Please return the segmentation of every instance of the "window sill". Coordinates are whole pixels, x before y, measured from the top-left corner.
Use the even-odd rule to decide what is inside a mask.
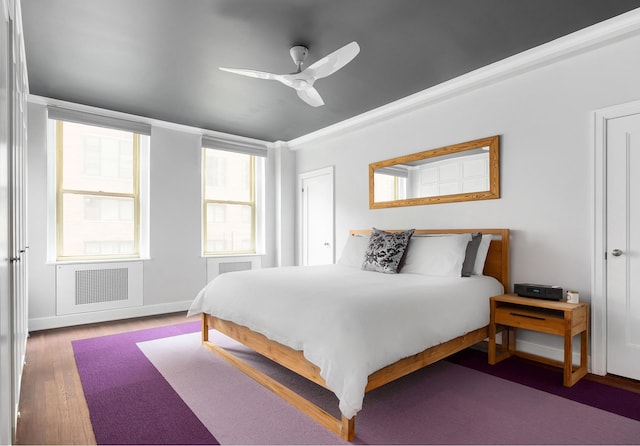
[[[252,253],[242,254],[238,253],[240,254],[214,254],[210,255],[204,254],[200,257],[207,259],[226,258],[234,258],[239,257],[243,258],[250,257],[261,257],[265,255],[264,253]]]
[[[123,263],[145,261],[150,260],[150,257],[141,257],[137,258],[127,258],[99,259],[87,259],[65,260],[49,260],[45,263],[48,265],[55,265],[78,264],[92,264],[115,263]]]

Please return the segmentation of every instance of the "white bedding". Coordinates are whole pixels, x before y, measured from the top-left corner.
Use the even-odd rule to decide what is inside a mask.
[[[503,287],[495,278],[484,276],[458,277],[437,277],[414,274],[384,274],[341,265],[318,266],[271,268],[222,274],[212,281],[199,293],[189,309],[189,316],[203,312],[247,327],[291,348],[303,351],[306,358],[318,366],[327,385],[338,397],[342,414],[350,418],[361,409],[368,375],[398,360],[489,324],[489,297],[503,293]]]

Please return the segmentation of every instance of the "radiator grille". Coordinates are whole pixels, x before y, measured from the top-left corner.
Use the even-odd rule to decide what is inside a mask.
[[[213,257],[207,259],[207,280],[210,281],[219,275],[224,273],[257,269],[261,268],[261,256],[234,256],[232,257]]]
[[[75,301],[76,305],[93,304],[98,303],[119,301],[128,299],[128,268],[113,268],[111,269],[87,270],[80,270],[75,272]]]
[[[228,262],[219,264],[219,274],[236,271],[241,271],[248,270],[252,269],[252,262],[248,261],[243,262]]]
[[[56,315],[67,315],[79,313],[120,309],[143,305],[143,264],[140,260],[132,262],[120,262],[76,264],[61,264],[56,267]]]

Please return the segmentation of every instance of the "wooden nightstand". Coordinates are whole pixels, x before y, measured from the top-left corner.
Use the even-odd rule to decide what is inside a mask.
[[[490,297],[490,318],[488,356],[489,364],[493,365],[511,356],[515,355],[525,358],[564,368],[563,386],[570,387],[587,374],[588,304],[584,303],[573,304],[561,301],[553,301],[522,297],[513,294]],[[516,328],[564,336],[564,359],[563,363],[538,356],[516,351]],[[572,356],[572,346],[573,336],[580,334],[580,363],[578,367],[573,367]],[[501,345],[496,345],[496,332],[503,328]]]

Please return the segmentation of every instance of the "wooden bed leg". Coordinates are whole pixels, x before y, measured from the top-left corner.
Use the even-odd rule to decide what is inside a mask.
[[[342,419],[341,430],[341,437],[345,440],[350,442],[354,440],[355,434],[355,416],[349,419],[348,419],[343,415],[341,415]]]
[[[205,313],[202,313],[202,334],[201,332],[202,337],[202,341],[203,343],[208,341],[209,333],[209,329],[208,325],[207,316]]]

